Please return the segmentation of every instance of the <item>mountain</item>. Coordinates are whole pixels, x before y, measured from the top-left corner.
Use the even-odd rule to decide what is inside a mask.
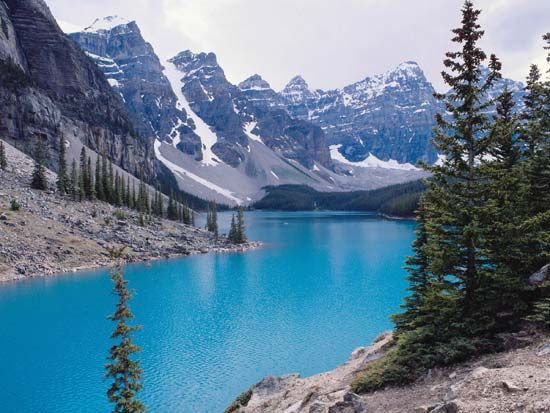
[[[151,46],[142,36],[136,23],[114,16],[96,20],[82,31],[69,35],[95,62],[107,78],[111,86],[122,98],[130,117],[140,134],[152,136],[155,157],[181,189],[201,197],[231,204],[252,202],[264,194],[262,187],[285,184],[308,185],[320,191],[340,191],[369,189],[416,179],[424,174],[415,166],[418,161],[436,162],[437,154],[430,142],[436,113],[443,110],[442,104],[434,98],[434,89],[416,62],[406,62],[383,74],[369,77],[340,89],[326,91],[312,90],[301,76],[294,77],[280,92],[276,92],[259,74],[255,74],[236,85],[229,82],[214,53],[184,51],[162,63]],[[521,83],[503,79],[489,93],[490,97],[496,96],[506,87],[513,89],[520,104]]]
[[[371,154],[383,160],[394,160],[400,163],[416,164],[418,160],[432,162],[438,159],[435,151],[429,143],[432,133],[435,113],[441,110],[441,105],[433,96],[435,90],[416,62],[405,62],[395,69],[380,75],[369,77],[340,89],[325,91],[311,91],[304,79],[298,76],[292,79],[280,93],[292,115],[319,125],[325,132],[330,145],[339,145],[338,150],[349,161],[361,161]]]
[[[421,160],[430,163],[437,161],[437,155],[430,142],[435,124],[435,114],[444,111],[443,104],[433,97],[435,90],[416,62],[408,61],[383,74],[373,76],[339,89],[326,91],[318,90],[312,91],[305,80],[300,76],[294,77],[279,94],[286,108],[291,115],[311,122],[321,127],[324,131],[334,156],[343,158],[352,162],[364,162],[376,158],[383,161],[415,165]],[[504,78],[498,80],[487,94],[487,98],[495,98],[507,87],[513,91],[517,111],[523,107],[523,83]],[[483,68],[482,79],[488,75],[488,68]],[[489,114],[495,111],[492,107]]]
[[[131,172],[141,171],[147,179],[154,174],[154,160],[149,139],[139,134],[119,94],[115,92],[94,63],[61,31],[46,4],[41,0],[0,0],[0,16],[2,29],[0,33],[0,135],[27,153],[32,153],[37,139],[47,140],[52,151],[48,164],[55,167],[55,158],[53,151],[58,148],[59,134],[63,134],[69,145],[69,156],[77,156],[77,152],[83,143],[92,151],[103,153],[119,166]]]
[[[309,121],[292,116],[286,106],[286,102],[260,75],[254,75],[237,85],[228,81],[214,53],[196,53],[186,50],[162,63],[150,45],[143,38],[136,23],[114,16],[96,20],[80,32],[70,34],[70,38],[93,60],[104,74],[113,89],[121,96],[134,123],[140,127],[141,133],[153,136],[155,157],[172,176],[180,189],[198,196],[229,204],[248,203],[264,195],[263,187],[284,184],[308,185],[318,190],[341,190],[371,188],[418,178],[419,171],[393,170],[382,162],[378,165],[384,167],[371,169],[333,159],[323,129]]]

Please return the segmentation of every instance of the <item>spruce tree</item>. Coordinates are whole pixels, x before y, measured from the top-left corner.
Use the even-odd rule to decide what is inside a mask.
[[[128,288],[128,283],[123,276],[121,260],[124,248],[111,250],[112,258],[118,262],[111,272],[111,277],[114,284],[113,292],[118,298],[115,312],[107,318],[116,323],[115,329],[111,335],[111,339],[117,341],[109,350],[108,362],[105,366],[106,370],[106,377],[111,378],[112,382],[107,392],[109,402],[114,404],[113,413],[141,413],[146,411],[145,405],[136,399],[137,394],[142,388],[142,370],[138,361],[134,360],[133,355],[141,350],[133,341],[133,333],[142,327],[127,324],[134,316],[131,311],[129,304],[132,294]]]
[[[95,177],[95,192],[97,199],[101,200],[102,201],[104,200],[103,187],[103,183],[101,179],[101,156],[98,154],[96,159],[94,175]]]
[[[237,243],[237,239],[238,239],[237,234],[237,230],[234,213],[231,218],[230,229],[228,235],[229,242],[230,241],[234,243]]]
[[[247,240],[245,228],[244,217],[244,211],[243,207],[239,207],[237,212],[236,231],[236,239],[237,243],[245,243]]]
[[[484,33],[478,23],[480,11],[475,9],[471,1],[465,1],[462,11],[462,26],[454,30],[453,42],[459,45],[459,51],[446,53],[444,64],[447,70],[441,74],[450,91],[436,96],[444,102],[446,115],[438,114],[436,118],[437,126],[434,133],[434,146],[445,159],[440,165],[426,166],[431,175],[422,204],[419,238],[415,244],[415,256],[408,261],[412,293],[405,302],[404,313],[395,317],[398,330],[396,347],[389,358],[369,367],[365,375],[354,384],[354,391],[370,391],[392,384],[398,384],[412,380],[435,365],[443,365],[459,362],[477,352],[493,349],[497,346],[494,306],[485,300],[492,286],[486,245],[480,225],[484,217],[483,207],[488,184],[482,169],[482,161],[488,158],[491,141],[491,126],[486,114],[494,102],[488,98],[488,91],[500,74],[500,62],[493,54],[489,59],[489,73],[485,77],[483,65],[488,56],[477,46]]]
[[[128,175],[127,177],[126,185],[125,200],[125,206],[128,206],[126,207],[131,208],[131,196],[130,179]]]
[[[114,171],[112,162],[109,161],[108,167],[107,182],[109,198],[109,203],[113,204],[116,202],[115,181]]]
[[[88,198],[91,199],[95,199],[96,197],[95,187],[94,182],[94,176],[92,168],[91,157],[88,157],[87,162],[87,174],[88,183],[87,181]]]
[[[111,201],[111,195],[109,179],[108,166],[108,161],[106,157],[102,155],[101,176],[101,180],[103,187],[103,193],[104,201],[108,202],[109,204]]]
[[[7,169],[7,165],[8,165],[7,161],[6,150],[4,144],[2,140],[0,140],[0,169],[5,170]]]
[[[32,172],[31,188],[41,190],[45,190],[48,188],[48,184],[46,176],[45,164],[46,158],[46,150],[44,142],[42,138],[38,138],[36,144],[34,155],[34,161],[35,161],[33,173]]]
[[[84,147],[82,147],[80,155],[79,174],[79,178],[81,193],[81,199],[88,198],[89,194],[88,189],[89,191],[89,184],[87,164],[88,165],[86,152]]]
[[[208,208],[207,215],[207,220],[206,229],[217,237],[218,235],[217,209],[217,205],[216,205],[215,201],[211,201]]]
[[[167,218],[171,220],[178,220],[178,212],[176,203],[174,199],[174,195],[172,190],[170,194],[168,202],[167,213]]]
[[[59,143],[59,152],[58,165],[59,163],[57,182],[57,189],[61,194],[65,194],[69,192],[69,178],[67,173],[66,152],[65,140],[63,134],[60,134]]]
[[[75,159],[73,159],[71,167],[70,193],[73,201],[77,201],[79,198],[79,181],[77,168]]]
[[[158,207],[158,215],[162,218],[164,215],[164,210],[163,195],[161,191],[160,192],[160,187],[159,185],[158,192],[159,190]]]

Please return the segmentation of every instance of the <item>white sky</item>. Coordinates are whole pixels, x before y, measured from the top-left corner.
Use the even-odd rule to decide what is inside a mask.
[[[52,11],[63,27],[82,28],[90,24],[95,18],[116,14],[137,22],[146,40],[152,44],[160,58],[168,58],[185,49],[215,52],[229,80],[235,84],[257,72],[278,91],[296,74],[301,74],[312,88],[336,88],[393,68],[403,61],[412,60],[418,62],[437,89],[444,89],[440,75],[444,52],[450,49],[451,29],[459,25],[462,0],[46,0]],[[545,59],[541,36],[550,30],[550,0],[476,0],[475,5],[483,10],[480,21],[487,33],[482,44],[486,52],[496,54],[502,59],[504,76],[523,81],[531,62],[543,64]]]

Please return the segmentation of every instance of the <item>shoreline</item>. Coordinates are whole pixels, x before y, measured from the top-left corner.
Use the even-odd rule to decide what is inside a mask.
[[[27,274],[18,274],[14,271],[11,272],[15,275],[10,276],[9,273],[0,274],[0,289],[3,285],[45,278],[52,278],[72,274],[76,276],[81,272],[93,270],[108,269],[112,267],[115,263],[112,259],[107,259],[99,263],[98,261],[76,266],[63,266],[52,271],[42,272]],[[133,255],[124,260],[124,265],[133,264],[145,264],[159,261],[177,259],[199,255],[212,254],[237,253],[243,253],[261,248],[265,244],[260,241],[251,241],[246,243],[233,246],[207,248],[200,250],[195,250],[184,253],[169,254],[161,256],[150,256],[142,257]]]

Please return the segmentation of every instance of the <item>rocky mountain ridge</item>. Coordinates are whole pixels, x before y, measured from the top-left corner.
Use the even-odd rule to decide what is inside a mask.
[[[38,139],[46,140],[50,149],[49,165],[56,168],[54,151],[58,149],[59,135],[63,134],[69,142],[74,141],[82,142],[92,151],[102,153],[124,169],[135,173],[140,170],[145,178],[154,176],[155,164],[149,140],[135,131],[138,123],[133,123],[119,94],[115,93],[95,64],[61,31],[43,0],[0,0],[0,53],[2,69],[0,73],[0,135],[28,153],[32,153]],[[68,156],[78,156],[70,151]]]

